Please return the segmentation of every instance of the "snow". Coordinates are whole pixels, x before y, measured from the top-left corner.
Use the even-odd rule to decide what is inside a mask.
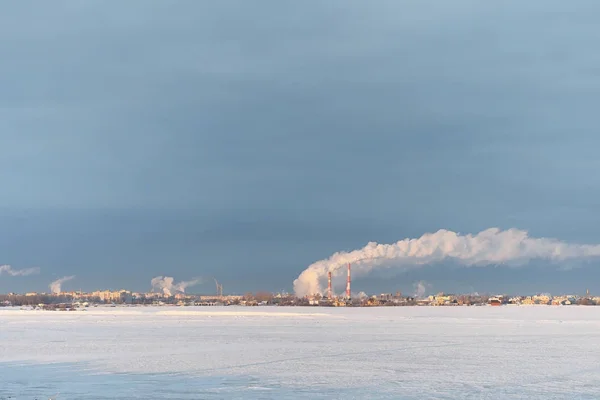
[[[600,307],[506,306],[498,307],[286,308],[282,307],[102,307],[73,312],[0,309],[0,398],[36,398],[61,393],[59,398],[218,398],[301,398],[488,399],[507,398],[540,399],[600,399],[600,346]]]

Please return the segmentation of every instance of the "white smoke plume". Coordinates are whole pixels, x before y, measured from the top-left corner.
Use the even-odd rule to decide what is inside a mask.
[[[151,280],[151,285],[153,290],[162,291],[165,295],[170,296],[175,292],[185,293],[186,288],[192,286],[199,284],[201,281],[201,279],[195,279],[188,281],[184,281],[174,284],[174,277],[162,276],[157,276]]]
[[[417,298],[423,298],[425,295],[427,291],[431,286],[431,285],[424,281],[420,281],[413,284],[414,292],[414,297]]]
[[[60,294],[62,291],[62,284],[75,278],[74,274],[71,276],[66,276],[56,280],[49,284],[49,287],[52,293],[56,294]]]
[[[358,293],[357,297],[362,300],[367,299],[368,297],[368,295],[363,291],[362,291]]]
[[[10,265],[0,265],[0,274],[1,276],[4,272],[5,273],[10,276],[26,276],[30,275],[37,274],[40,272],[40,268],[29,268],[18,270],[13,269]]]
[[[297,297],[321,293],[321,285],[330,270],[334,276],[345,272],[340,268],[348,263],[352,264],[353,276],[366,275],[374,269],[393,268],[401,271],[450,259],[466,266],[476,266],[497,265],[518,266],[523,265],[534,259],[542,259],[554,262],[600,257],[600,245],[571,244],[550,238],[537,238],[529,237],[527,232],[517,229],[501,230],[497,228],[491,228],[474,235],[463,235],[447,230],[440,230],[435,233],[428,233],[417,239],[405,239],[392,244],[379,244],[371,241],[364,248],[348,252],[339,252],[326,259],[314,263],[304,270],[294,282],[294,290]]]

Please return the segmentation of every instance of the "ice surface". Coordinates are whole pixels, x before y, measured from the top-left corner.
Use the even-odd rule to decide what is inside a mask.
[[[515,398],[530,399],[600,399],[600,307],[505,306],[501,307],[400,307],[377,308],[183,307],[96,308],[75,312],[27,311],[0,308],[0,398],[45,398],[60,391],[59,399],[76,398],[197,398],[308,398],[481,399]]]

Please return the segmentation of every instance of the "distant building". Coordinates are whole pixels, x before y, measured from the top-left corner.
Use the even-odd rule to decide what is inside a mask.
[[[535,300],[530,296],[528,296],[521,300],[521,304],[524,305],[532,305],[536,304]]]
[[[95,291],[88,295],[92,298],[97,298],[102,301],[106,303],[113,303],[111,302],[120,303],[129,303],[132,299],[132,295],[130,291],[125,290],[115,291],[106,290],[102,291]]]
[[[535,304],[546,304],[546,305],[551,303],[551,296],[546,294],[541,294],[533,296],[532,295],[532,300],[533,300]]]

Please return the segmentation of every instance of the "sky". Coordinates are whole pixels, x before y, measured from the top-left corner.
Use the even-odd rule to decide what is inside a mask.
[[[313,262],[339,251],[359,248],[371,241],[387,243],[441,229],[473,234],[491,227],[525,229],[533,236],[553,237],[576,243],[600,243],[599,104],[600,97],[599,6],[598,1],[506,1],[495,4],[472,0],[409,0],[298,2],[275,0],[202,2],[198,1],[38,2],[24,0],[4,5],[0,23],[0,262],[16,269],[40,267],[40,275],[0,277],[0,292],[46,290],[50,281],[66,275],[76,275],[63,289],[118,289],[149,290],[151,277],[165,274],[178,280],[205,278],[193,291],[213,293],[215,276],[228,292],[292,290],[292,281]],[[570,272],[538,264],[516,269],[462,269],[440,264],[393,276],[372,276],[353,282],[357,290],[411,292],[414,281],[427,281],[432,291],[584,291],[592,280],[600,281],[600,269],[592,262]]]

